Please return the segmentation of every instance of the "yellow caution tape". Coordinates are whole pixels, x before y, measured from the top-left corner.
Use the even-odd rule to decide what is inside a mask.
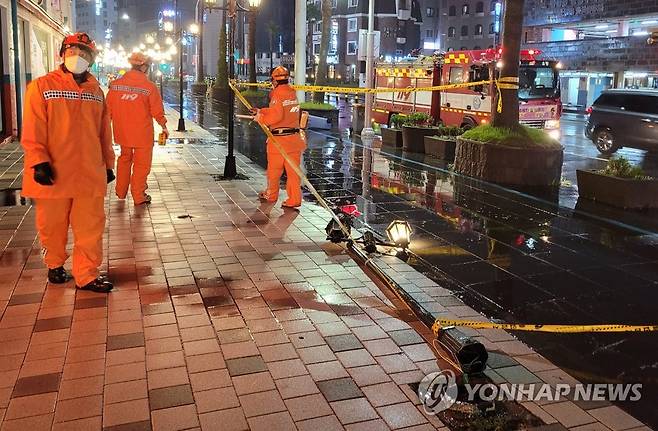
[[[449,84],[437,86],[397,88],[383,88],[385,87],[371,88],[327,86],[295,85],[291,85],[292,89],[309,92],[327,92],[343,94],[363,94],[386,93],[410,93],[424,91],[440,91],[450,89],[465,88],[490,84],[492,81],[487,80],[456,84]],[[269,83],[256,83],[234,82],[236,87],[245,87],[272,88]]]
[[[501,89],[518,90],[519,86],[519,77],[502,77],[495,81],[497,92],[498,99],[497,104],[497,112],[500,113],[502,112],[502,96]]]
[[[432,327],[435,334],[448,327],[468,327],[474,329],[499,329],[517,331],[544,332],[559,333],[580,333],[603,332],[651,332],[658,331],[658,325],[627,325],[611,324],[589,325],[542,325],[520,324],[498,323],[467,320],[437,319]]]

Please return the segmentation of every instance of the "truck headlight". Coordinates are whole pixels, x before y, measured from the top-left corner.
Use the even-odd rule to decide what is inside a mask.
[[[560,130],[558,129],[552,129],[547,132],[550,137],[555,140],[559,140],[560,138]]]
[[[559,129],[560,125],[560,121],[558,120],[547,120],[544,127],[547,129]]]

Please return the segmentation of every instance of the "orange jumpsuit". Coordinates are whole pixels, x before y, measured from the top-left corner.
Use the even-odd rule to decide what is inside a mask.
[[[114,169],[115,156],[112,147],[111,129],[103,92],[95,78],[88,73],[86,82],[78,85],[71,74],[61,68],[31,82],[27,89],[23,119],[22,144],[24,151],[23,195],[34,199],[36,203],[36,224],[44,251],[44,260],[49,269],[62,267],[68,257],[66,250],[69,224],[74,233],[73,264],[73,275],[78,286],[83,286],[99,277],[98,269],[102,262],[102,239],[105,223],[104,199],[107,189],[106,169]],[[42,186],[33,180],[34,166],[49,161],[54,172],[54,185]]]
[[[118,159],[117,168],[116,194],[119,198],[124,199],[130,186],[132,196],[135,204],[140,204],[144,201],[147,188],[147,178],[151,169],[154,140],[153,118],[164,128],[166,124],[163,103],[156,85],[148,79],[147,74],[134,70],[130,70],[122,77],[112,82],[108,94],[108,105],[113,125],[114,137],[115,142],[121,146],[121,154]]]
[[[267,126],[275,133],[278,129],[299,129],[301,112],[295,91],[288,85],[279,84],[270,94],[270,103],[268,108],[259,109],[256,120]],[[265,194],[268,201],[276,201],[278,198],[280,178],[285,168],[287,177],[286,186],[287,198],[283,205],[292,206],[300,206],[302,202],[301,179],[285,160],[270,140],[267,140],[267,174],[268,186]],[[299,168],[302,155],[306,147],[306,142],[302,133],[298,132],[284,136],[275,136],[277,141],[286,153]]]

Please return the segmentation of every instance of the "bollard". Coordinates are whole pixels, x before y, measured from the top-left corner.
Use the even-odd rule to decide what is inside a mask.
[[[369,127],[365,127],[361,132],[361,140],[366,148],[372,148],[372,145],[374,141],[376,135],[373,129]]]

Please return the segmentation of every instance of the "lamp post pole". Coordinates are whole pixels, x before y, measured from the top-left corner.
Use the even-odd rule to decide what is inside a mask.
[[[180,40],[179,47],[179,115],[178,126],[177,131],[182,132],[186,131],[183,109],[183,99],[184,95],[183,80],[183,69],[184,65],[183,60],[183,39],[182,18],[179,18],[178,0],[174,0],[175,17],[175,21],[177,28],[177,34]]]
[[[234,151],[234,115],[235,95],[233,91],[230,91],[229,101],[228,124],[228,153],[226,157],[224,169],[224,178],[230,179],[236,177],[237,172]],[[237,0],[228,0],[228,6],[229,30],[228,34],[229,44],[229,80],[233,81],[235,77],[234,53],[235,49],[235,31],[237,8]]]
[[[366,51],[366,88],[374,88],[374,22],[375,0],[369,0],[368,27],[368,31],[366,40],[367,44]],[[370,93],[365,95],[364,127],[362,131],[361,136],[368,146],[371,146],[374,139],[374,133],[371,120],[373,104],[373,94]]]
[[[199,30],[199,34],[198,41],[196,46],[197,52],[196,77],[196,82],[201,84],[204,80],[203,65],[204,56],[203,51],[203,36],[204,18],[203,20],[204,13],[204,9],[203,4],[199,4],[204,0],[197,0],[196,7],[196,19]]]

